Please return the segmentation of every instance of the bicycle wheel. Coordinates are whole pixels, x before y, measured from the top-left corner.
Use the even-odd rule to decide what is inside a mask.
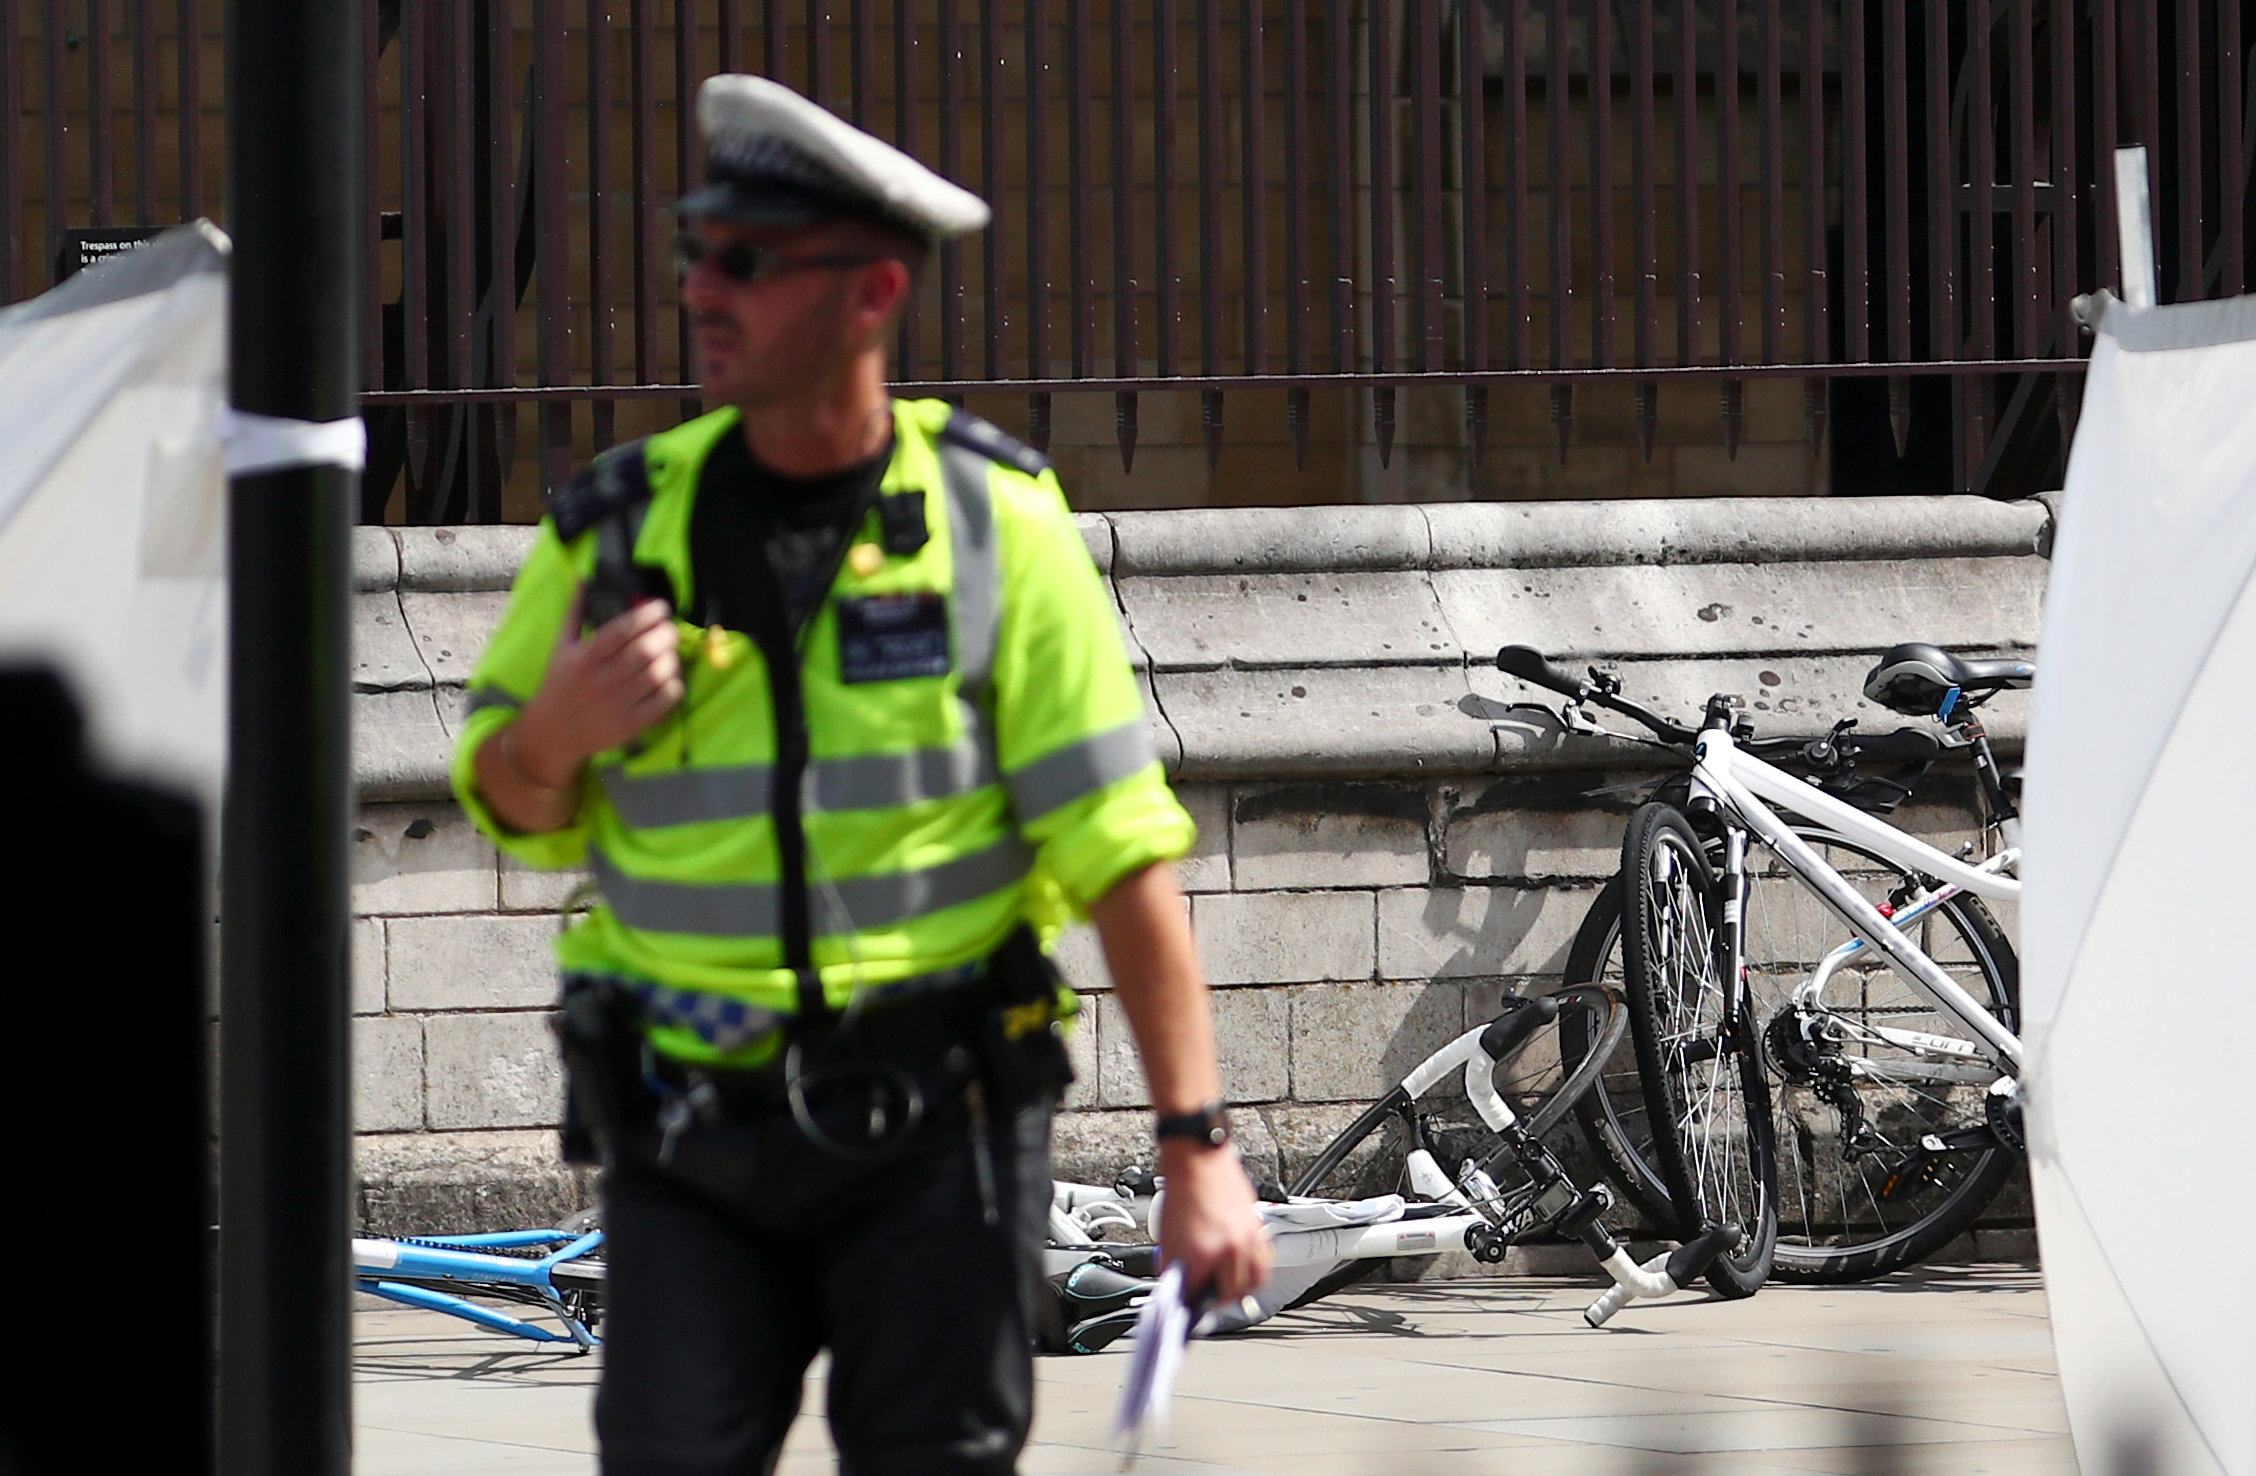
[[[1373,1104],[1329,1142],[1288,1187],[1295,1196],[1351,1198],[1390,1193],[1412,1194],[1404,1170],[1409,1151],[1427,1146],[1445,1172],[1454,1175],[1465,1157],[1486,1160],[1495,1147],[1495,1136],[1461,1099],[1445,1099],[1429,1106],[1418,1104],[1398,1086]],[[1618,990],[1584,984],[1551,993],[1560,1010],[1550,1029],[1538,1029],[1495,1069],[1496,1088],[1523,1127],[1538,1139],[1552,1133],[1600,1078],[1627,1029],[1626,1012]],[[1570,1052],[1561,1043],[1570,1029],[1583,1046]]]
[[[1500,1142],[1462,1099],[1422,1105],[1398,1086],[1370,1106],[1324,1147],[1288,1188],[1297,1196],[1356,1198],[1395,1192],[1418,1198],[1407,1177],[1407,1158],[1412,1149],[1424,1146],[1452,1179],[1466,1159],[1489,1162]],[[1500,1094],[1528,1133],[1541,1139],[1554,1131],[1600,1078],[1627,1031],[1627,1010],[1617,990],[1587,985],[1554,991],[1560,1010],[1550,1029],[1539,1029],[1496,1068],[1494,1079]],[[1390,1261],[1376,1259],[1353,1262],[1331,1273],[1294,1301],[1297,1307],[1369,1276]],[[1507,1155],[1488,1167],[1507,1191],[1517,1166]],[[1571,1054],[1564,1046],[1570,1028],[1585,1046]]]
[[[1653,1227],[1674,1227],[1677,1219],[1670,1192],[1655,1163],[1652,1124],[1634,1050],[1612,1052],[1592,1088],[1576,1099],[1573,1110],[1584,1141],[1604,1167],[1607,1178]],[[1622,882],[1618,874],[1603,887],[1582,920],[1569,952],[1565,977],[1568,985],[1593,984],[1623,991],[1622,930]],[[1574,1062],[1585,1060],[1596,1042],[1586,1034],[1580,1015],[1560,1021],[1561,1049]]]
[[[1775,1092],[1780,1228],[1776,1270],[1781,1279],[1824,1284],[1862,1280],[1915,1264],[1963,1233],[2012,1175],[2018,1154],[1987,1132],[1987,1080],[1939,1081],[1933,1053],[1904,1052],[1870,1029],[1876,1026],[1970,1040],[1966,1026],[1930,1002],[1867,947],[1832,974],[1824,992],[1826,1032],[1842,1039],[1814,1048],[1791,1009],[1794,991],[1850,933],[1765,847],[1750,853],[1745,950],[1748,984]],[[1911,923],[1912,941],[2008,1028],[2018,1030],[2018,969],[2013,949],[1978,898],[1963,893]],[[1827,863],[1873,902],[1893,910],[1927,882],[1858,843],[1814,827],[1796,829]],[[1954,1141],[1962,1145],[1938,1154],[1921,1146],[1926,1140]]]
[[[1777,1231],[1776,1171],[1767,1085],[1743,991],[1722,976],[1716,943],[1722,903],[1701,842],[1682,813],[1667,805],[1647,804],[1633,816],[1624,839],[1624,981],[1649,1114],[1672,1130],[1653,1135],[1654,1156],[1676,1208],[1678,1238],[1692,1239],[1706,1223],[1737,1224],[1745,1234],[1739,1250],[1712,1263],[1707,1278],[1719,1294],[1751,1296],[1769,1273]]]

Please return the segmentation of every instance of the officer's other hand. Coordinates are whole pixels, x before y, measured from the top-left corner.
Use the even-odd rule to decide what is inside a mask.
[[[584,637],[585,588],[564,621],[542,686],[519,718],[518,755],[536,777],[553,777],[566,784],[593,755],[625,745],[672,710],[685,694],[676,633],[667,603],[646,598]]]
[[[1162,1147],[1159,1168],[1166,1182],[1158,1237],[1165,1263],[1183,1265],[1185,1287],[1194,1292],[1208,1287],[1219,1304],[1233,1303],[1268,1282],[1272,1255],[1258,1215],[1253,1189],[1236,1152],[1169,1139]]]

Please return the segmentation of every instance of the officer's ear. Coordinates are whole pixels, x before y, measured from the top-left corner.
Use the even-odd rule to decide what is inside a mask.
[[[856,274],[849,305],[861,335],[874,339],[883,334],[898,316],[915,290],[915,277],[908,265],[900,260],[888,257],[871,263]]]

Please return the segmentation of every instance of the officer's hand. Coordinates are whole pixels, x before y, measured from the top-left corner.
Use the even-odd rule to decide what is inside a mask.
[[[1235,1152],[1169,1139],[1162,1146],[1159,1169],[1166,1182],[1159,1235],[1162,1256],[1168,1264],[1182,1263],[1185,1287],[1192,1292],[1210,1288],[1218,1304],[1233,1303],[1268,1282],[1272,1253],[1258,1216],[1253,1188]]]
[[[673,710],[684,694],[676,633],[667,603],[645,599],[583,638],[585,588],[565,620],[542,685],[518,718],[517,758],[535,779],[567,786],[590,757],[627,743]]]

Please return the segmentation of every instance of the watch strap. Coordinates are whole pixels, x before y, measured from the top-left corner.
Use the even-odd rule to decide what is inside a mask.
[[[1224,1105],[1217,1100],[1190,1112],[1156,1115],[1155,1135],[1158,1139],[1183,1138],[1219,1148],[1232,1140]]]

